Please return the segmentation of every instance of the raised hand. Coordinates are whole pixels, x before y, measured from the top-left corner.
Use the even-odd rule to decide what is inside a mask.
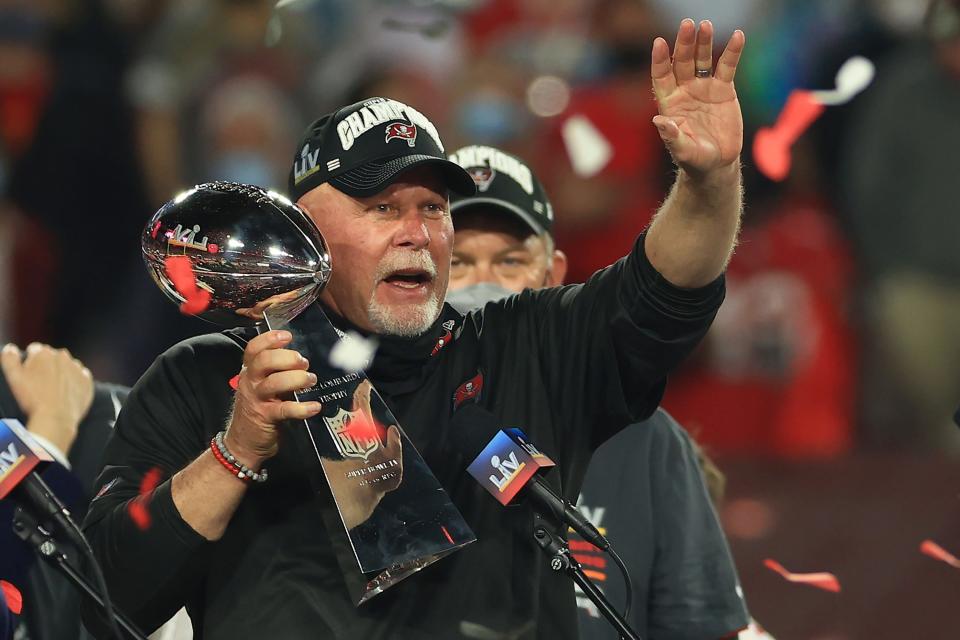
[[[14,344],[4,345],[0,358],[4,375],[18,405],[27,417],[27,429],[45,438],[65,454],[69,452],[78,432],[78,426],[88,412],[94,396],[94,384],[91,372],[65,349],[56,349],[45,344],[33,343],[27,347],[25,356]]]
[[[713,25],[705,19],[697,27],[689,17],[681,22],[677,35],[672,60],[667,42],[659,36],[653,43],[651,69],[654,91],[658,104],[659,113],[653,121],[676,164],[694,177],[731,165],[738,160],[743,145],[743,120],[733,81],[745,40],[743,32],[737,29],[730,38],[714,70],[712,57],[713,41]]]

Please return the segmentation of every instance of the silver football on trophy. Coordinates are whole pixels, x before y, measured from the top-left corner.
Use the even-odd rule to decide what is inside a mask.
[[[143,256],[151,276],[168,298],[182,306],[194,297],[203,301],[193,313],[199,317],[222,326],[249,326],[261,323],[263,309],[279,303],[288,317],[293,317],[316,299],[329,279],[331,263],[326,243],[313,222],[303,210],[282,195],[254,186],[228,182],[213,182],[196,186],[176,196],[157,211],[145,227],[141,240]],[[185,259],[190,260],[184,277]],[[173,264],[181,270],[171,270]]]

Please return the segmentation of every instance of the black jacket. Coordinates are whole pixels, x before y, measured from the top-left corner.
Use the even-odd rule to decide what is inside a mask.
[[[207,639],[268,636],[274,638],[569,638],[578,634],[573,589],[566,576],[552,573],[531,541],[534,514],[525,506],[503,509],[463,471],[469,462],[454,453],[446,434],[456,399],[477,402],[494,413],[503,426],[520,426],[558,465],[547,477],[571,502],[576,499],[592,449],[627,424],[648,417],[660,400],[667,372],[690,351],[706,331],[724,295],[722,278],[700,290],[681,290],[669,284],[648,264],[641,237],[630,255],[580,285],[525,292],[463,316],[447,306],[429,333],[415,340],[384,337],[368,375],[479,539],[357,608],[349,601],[298,455],[281,442],[280,454],[269,462],[270,480],[249,490],[220,541],[207,543],[178,516],[167,480],[151,492],[151,526],[143,531],[128,518],[127,503],[137,495],[143,475],[156,466],[168,477],[194,460],[226,422],[233,392],[227,381],[240,370],[244,332],[206,335],[180,343],[160,357],[133,389],[108,448],[99,484],[109,487],[92,505],[84,526],[104,569],[115,600],[148,630],[157,627],[185,603],[193,620],[196,637]],[[481,392],[467,400],[457,390],[481,373]]]

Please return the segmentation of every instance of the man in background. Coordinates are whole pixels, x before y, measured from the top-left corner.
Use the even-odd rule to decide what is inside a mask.
[[[732,560],[702,474],[711,474],[718,493],[722,491],[722,476],[707,458],[701,468],[698,448],[679,424],[660,408],[646,421],[627,427],[595,450],[580,496],[579,507],[608,538],[630,570],[634,590],[629,623],[645,639],[679,638],[703,640],[732,637],[749,623]],[[555,248],[552,234],[553,210],[540,182],[521,159],[489,146],[467,146],[449,156],[467,170],[477,185],[477,195],[452,200],[451,207],[455,231],[448,300],[461,313],[523,290],[562,285],[566,272],[566,255]],[[590,544],[571,533],[570,548],[616,609],[622,611],[626,592],[618,571],[609,571],[607,557]],[[614,629],[582,593],[577,594],[581,638],[618,638]]]
[[[0,417],[17,419],[23,423],[32,437],[46,449],[56,461],[44,471],[43,478],[79,523],[91,499],[101,454],[128,390],[121,386],[94,381],[89,370],[66,349],[56,349],[45,344],[31,343],[24,352],[13,344],[6,344],[0,352]],[[4,501],[0,506],[0,547],[5,551],[0,557],[0,578],[8,580],[21,589],[23,604],[15,637],[28,640],[83,640],[91,637],[81,626],[79,608],[80,596],[65,578],[38,558],[28,546],[11,533],[13,505]],[[68,553],[68,557],[79,557],[74,553]]]

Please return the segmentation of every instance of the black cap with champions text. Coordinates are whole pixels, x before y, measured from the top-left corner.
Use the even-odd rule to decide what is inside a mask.
[[[329,183],[342,192],[355,197],[371,196],[383,190],[403,171],[424,164],[434,164],[440,170],[447,186],[454,193],[469,195],[475,192],[475,183],[460,166],[447,160],[436,128],[422,113],[404,104],[390,99],[375,97],[342,108],[315,121],[306,131],[297,150],[288,181],[289,194],[295,201],[320,184]]]
[[[553,210],[542,185],[527,165],[514,155],[489,146],[474,145],[464,147],[449,155],[449,159],[466,169],[475,182],[477,189],[475,194],[451,198],[451,213],[482,205],[515,215],[538,234],[550,233],[553,225]]]

